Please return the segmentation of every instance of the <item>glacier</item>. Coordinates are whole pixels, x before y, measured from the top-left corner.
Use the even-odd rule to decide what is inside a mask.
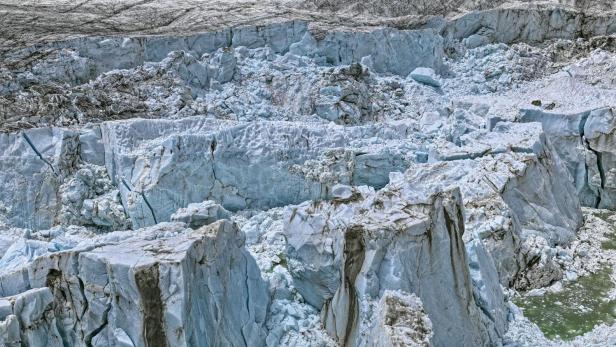
[[[0,4],[10,26],[0,53],[0,344],[7,346],[417,346],[602,346],[616,343],[616,324],[601,317],[572,337],[551,334],[525,304],[534,298],[562,294],[608,267],[613,288],[616,253],[609,245],[616,231],[616,19],[614,2],[554,1],[434,1],[267,1],[258,4],[242,1],[128,2],[109,13],[97,13],[106,0],[74,6],[61,1],[37,15],[17,5]],[[133,28],[142,16],[150,16],[153,28]],[[27,28],[28,15],[48,29]],[[181,15],[162,25],[167,10]],[[602,301],[611,304],[616,299],[612,288]],[[593,310],[576,304],[569,308],[587,314]],[[83,21],[83,11],[91,11],[95,19]],[[66,14],[66,23],[56,23],[59,13]]]

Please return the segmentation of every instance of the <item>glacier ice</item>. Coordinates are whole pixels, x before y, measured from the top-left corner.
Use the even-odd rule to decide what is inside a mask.
[[[568,342],[548,340],[513,302],[516,297],[558,292],[607,263],[616,266],[616,254],[600,246],[610,238],[611,209],[616,208],[616,103],[616,23],[611,4],[467,2],[454,9],[449,3],[415,1],[405,5],[309,0],[252,4],[224,2],[177,20],[184,25],[211,11],[208,30],[168,30],[110,34],[104,28],[88,34],[39,41],[33,32],[27,44],[4,51],[0,57],[0,344],[11,346],[474,346],[560,345]],[[616,338],[614,326],[600,325],[571,343],[590,344]],[[215,13],[224,10],[231,19],[223,23]],[[121,11],[150,13],[136,5]],[[121,18],[128,26],[135,19]]]

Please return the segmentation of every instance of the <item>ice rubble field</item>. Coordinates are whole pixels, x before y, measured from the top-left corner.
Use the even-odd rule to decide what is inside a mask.
[[[126,34],[55,40],[5,52],[0,63],[0,345],[9,346],[603,346],[616,344],[616,107],[616,18],[610,12],[591,14],[589,8],[549,4],[535,7],[522,4],[475,11],[452,17],[433,17],[412,28],[317,26],[300,19],[227,27],[186,35],[134,36]],[[329,8],[343,5],[314,0],[298,8]],[[358,10],[389,13],[373,1]],[[356,12],[355,5],[334,10]]]

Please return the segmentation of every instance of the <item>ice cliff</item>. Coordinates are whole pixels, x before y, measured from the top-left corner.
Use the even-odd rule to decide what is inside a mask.
[[[0,343],[6,346],[514,346],[525,343],[510,334],[525,318],[511,301],[512,293],[536,290],[571,280],[573,265],[562,260],[588,222],[582,207],[616,209],[616,77],[616,19],[608,2],[603,13],[583,4],[464,3],[460,13],[442,13],[417,3],[377,23],[361,22],[365,12],[388,13],[374,3],[354,4],[311,1],[270,3],[272,11],[288,7],[288,13],[256,24],[235,23],[189,34],[133,35],[129,33],[68,36],[5,50],[0,61]],[[319,17],[328,11],[361,17],[347,26]]]

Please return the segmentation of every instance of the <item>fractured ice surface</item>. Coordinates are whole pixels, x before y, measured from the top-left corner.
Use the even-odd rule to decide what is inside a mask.
[[[35,288],[43,291],[43,297],[34,302],[44,312],[49,322],[39,322],[44,333],[29,332],[33,328],[30,320],[39,320],[43,312],[23,312],[16,315],[22,331],[32,334],[39,342],[26,342],[28,335],[21,335],[22,342],[28,345],[71,345],[75,346],[132,344],[141,345],[161,344],[174,346],[185,345],[216,346],[220,345],[247,346],[264,343],[265,337],[264,325],[269,299],[265,282],[261,279],[254,260],[244,248],[244,235],[230,222],[222,221],[198,230],[185,229],[182,224],[162,224],[151,229],[105,235],[100,239],[93,238],[66,251],[50,253],[29,263],[24,263],[12,273],[4,271],[0,277],[1,296],[10,296]],[[55,335],[45,333],[48,330],[56,331]]]
[[[525,343],[521,331],[530,325],[509,301],[513,292],[554,290],[598,269],[599,260],[582,262],[581,252],[597,250],[581,241],[594,225],[581,207],[616,207],[615,80],[610,73],[616,66],[613,17],[561,5],[509,5],[410,24],[357,27],[298,20],[307,8],[327,6],[318,2],[292,6],[298,18],[259,25],[240,25],[197,34],[148,36],[92,36],[52,42],[8,52],[0,69],[0,341],[8,346],[491,346]]]

